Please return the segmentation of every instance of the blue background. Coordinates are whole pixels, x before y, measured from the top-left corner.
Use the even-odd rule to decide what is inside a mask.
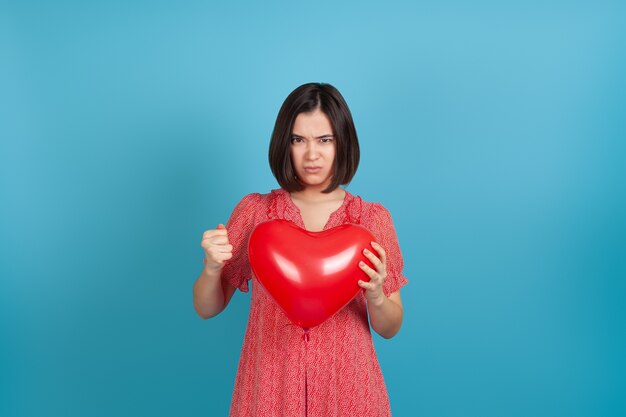
[[[353,114],[362,149],[361,165],[348,191],[384,205],[392,212],[410,282],[402,291],[405,310],[403,329],[390,341],[373,335],[395,416],[617,416],[626,413],[625,355],[626,197],[624,158],[626,147],[626,58],[625,7],[616,1],[556,2],[364,2],[147,2],[12,1],[0,7],[0,416],[184,416],[227,415],[249,308],[249,294],[237,293],[226,311],[207,322],[197,317],[192,304],[192,287],[202,267],[201,233],[225,222],[242,195],[278,188],[266,162],[269,139],[280,104],[295,87],[312,80],[332,83],[344,94]]]

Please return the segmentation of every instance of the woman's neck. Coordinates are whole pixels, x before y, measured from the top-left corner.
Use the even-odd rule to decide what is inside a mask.
[[[344,199],[346,191],[339,187],[329,193],[324,193],[320,192],[325,188],[318,188],[308,187],[303,190],[296,192],[292,192],[291,196],[296,199],[304,202],[311,203],[330,201],[338,199]]]

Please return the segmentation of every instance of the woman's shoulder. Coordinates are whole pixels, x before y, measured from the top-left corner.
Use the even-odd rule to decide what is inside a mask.
[[[389,212],[385,206],[382,203],[374,201],[369,201],[360,196],[354,196],[360,200],[361,207],[362,211],[362,215],[365,220],[369,220],[390,216]]]
[[[346,190],[347,194],[346,203],[347,221],[358,223],[369,228],[377,224],[383,224],[388,222],[390,218],[389,212],[382,203],[375,201],[369,201],[364,196],[353,194]]]
[[[262,208],[266,205],[265,201],[266,199],[265,195],[257,192],[252,192],[245,195],[239,199],[235,206],[234,211],[240,214],[252,213]]]
[[[276,190],[272,190],[267,193],[253,192],[246,194],[240,199],[239,204],[244,204],[248,205],[253,204],[257,204],[267,202],[273,197]]]

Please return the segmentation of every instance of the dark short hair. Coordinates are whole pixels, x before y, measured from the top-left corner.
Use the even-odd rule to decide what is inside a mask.
[[[293,125],[298,114],[311,112],[319,108],[330,120],[336,143],[336,153],[331,184],[322,192],[330,193],[340,185],[348,184],[356,172],[359,163],[360,153],[357,135],[351,113],[346,102],[338,90],[333,86],[327,83],[308,83],[300,86],[290,93],[282,105],[278,114],[272,134],[269,150],[269,162],[271,170],[281,187],[289,192],[304,190],[304,186],[296,177],[291,157],[291,138]]]

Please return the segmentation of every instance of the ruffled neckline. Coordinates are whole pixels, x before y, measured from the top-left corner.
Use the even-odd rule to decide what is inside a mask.
[[[300,210],[296,205],[291,198],[290,193],[282,188],[271,190],[272,201],[268,215],[269,220],[279,218],[292,221],[301,228],[306,230],[301,214]],[[360,219],[362,203],[361,198],[353,195],[348,191],[344,189],[345,193],[344,200],[340,207],[331,213],[322,231],[346,223],[360,223]]]

